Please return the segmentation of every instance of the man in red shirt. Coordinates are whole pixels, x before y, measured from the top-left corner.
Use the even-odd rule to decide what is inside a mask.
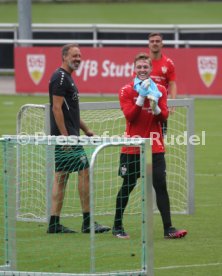
[[[175,79],[176,79],[175,68],[173,61],[162,53],[163,43],[163,38],[162,34],[158,33],[150,33],[148,37],[149,43],[148,42],[149,52],[149,56],[151,57],[152,61],[152,71],[150,75],[151,78],[155,83],[163,85],[166,88],[167,92],[171,99],[175,99],[177,94],[177,87]],[[162,129],[163,127],[163,132],[166,136],[167,123],[167,121],[166,120],[163,124]],[[175,109],[174,107],[171,107],[170,112],[172,114],[174,113]]]
[[[176,77],[175,70],[175,66],[172,60],[166,56],[162,53],[163,44],[162,39],[163,39],[162,34],[156,33],[150,33],[148,39],[149,37],[149,55],[152,61],[152,71],[150,75],[151,79],[158,84],[160,84],[164,86],[167,90],[167,94],[169,94],[172,99],[176,99],[177,89],[176,83],[175,81]]]
[[[120,89],[119,94],[120,105],[126,119],[126,132],[127,137],[139,136],[143,138],[148,138],[156,136],[159,139],[154,139],[152,147],[153,169],[153,185],[156,192],[156,197],[157,205],[161,215],[163,224],[165,238],[182,238],[187,234],[187,230],[178,230],[172,227],[170,209],[170,205],[166,182],[166,167],[164,153],[164,143],[161,128],[161,123],[166,120],[168,116],[167,99],[167,92],[164,86],[155,84],[149,77],[152,69],[151,58],[145,53],[140,53],[135,58],[134,63],[135,77],[133,81]],[[127,205],[130,194],[136,185],[137,180],[140,176],[140,154],[138,147],[123,147],[121,151],[120,161],[119,174],[123,179],[123,183],[118,193],[116,200],[116,210],[113,229],[112,230],[113,235],[119,238],[129,238],[129,236],[125,231],[123,225],[123,217],[124,211]]]

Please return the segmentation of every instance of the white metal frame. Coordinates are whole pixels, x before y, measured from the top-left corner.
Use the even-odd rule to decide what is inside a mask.
[[[150,139],[138,139],[138,141],[129,138],[127,139],[121,138],[114,142],[113,139],[107,138],[104,143],[97,146],[92,156],[90,164],[90,211],[91,215],[90,224],[91,229],[90,238],[90,259],[91,263],[90,268],[90,272],[85,274],[63,273],[26,272],[25,271],[21,272],[16,271],[16,246],[15,241],[16,229],[15,225],[16,217],[15,215],[16,209],[15,204],[10,204],[11,198],[15,198],[15,189],[13,189],[16,183],[12,185],[6,185],[5,194],[5,224],[10,225],[10,227],[5,227],[5,266],[0,266],[0,275],[9,276],[17,276],[15,275],[24,276],[45,276],[49,275],[56,276],[77,276],[81,275],[118,276],[153,276],[153,238],[152,231],[153,233],[152,190],[152,173],[149,169],[152,165],[151,144]],[[141,202],[143,202],[143,206],[142,211],[143,215],[142,232],[142,239],[141,248],[143,259],[141,263],[141,271],[125,271],[108,273],[96,273],[95,256],[94,209],[94,165],[98,154],[103,148],[113,146],[123,146],[121,145],[130,146],[135,145],[135,143],[140,147],[142,160],[144,165],[141,171],[141,175],[144,179],[143,184],[143,192]],[[7,148],[14,147],[14,145],[18,145],[18,135],[8,135],[2,138],[0,142],[5,142],[4,159],[4,166],[6,166],[8,157]],[[4,183],[9,183],[7,172],[7,168],[4,169]],[[34,144],[36,137],[30,136],[29,144]],[[47,135],[45,140],[41,138],[41,144],[47,144]],[[51,143],[56,144],[56,137],[52,137]],[[89,143],[94,144],[91,137]],[[10,209],[6,207],[10,205]],[[6,147],[6,142],[9,145]]]
[[[186,159],[187,167],[187,180],[188,190],[187,198],[188,200],[187,205],[187,209],[182,214],[194,214],[194,146],[188,143],[187,148],[187,161]],[[168,106],[182,107],[186,107],[188,109],[187,114],[187,134],[188,138],[194,134],[194,100],[190,98],[188,99],[175,99],[177,100],[168,99]],[[119,102],[88,102],[84,103],[80,103],[80,108],[81,110],[120,109]],[[43,109],[45,112],[45,133],[49,135],[49,105],[38,105],[29,104],[22,106],[18,114],[17,127],[17,134],[21,133],[20,126],[20,121],[21,115],[27,108],[31,108],[35,107]],[[38,219],[34,219],[36,221],[48,221],[50,210],[51,193],[50,189],[51,185],[51,170],[46,169],[47,189],[46,192],[46,203],[45,218]],[[17,181],[17,188],[18,190],[17,195],[17,199],[16,203],[17,207],[16,215],[18,220],[29,221],[33,221],[33,219],[25,218],[20,218],[19,213],[19,181],[19,168],[17,173],[18,178]],[[46,152],[46,158],[53,158],[48,156]],[[20,167],[18,163],[16,168]],[[18,148],[18,155],[19,153],[19,146]]]
[[[147,33],[151,32],[170,33],[174,34],[174,39],[170,40],[164,40],[164,44],[169,46],[173,45],[176,49],[179,46],[191,47],[189,46],[222,46],[222,40],[209,41],[205,40],[180,40],[180,34],[185,33],[203,33],[207,32],[212,33],[222,33],[222,24],[153,24],[32,24],[32,28],[33,32],[40,31],[47,31],[56,32],[61,31],[72,32],[91,32],[93,38],[86,40],[75,40],[78,44],[93,45],[94,47],[106,45],[128,45],[147,46],[147,40],[104,40],[98,39],[98,34],[101,32],[113,32],[118,33],[122,32]],[[57,44],[64,44],[72,42],[74,40],[59,40],[53,39],[49,40],[45,39],[18,39],[18,23],[2,23],[0,26],[0,31],[12,31],[15,36],[11,39],[0,39],[0,44],[12,44],[16,45],[27,44],[46,44],[50,45]]]

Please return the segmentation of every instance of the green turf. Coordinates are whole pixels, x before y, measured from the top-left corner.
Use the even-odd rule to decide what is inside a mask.
[[[175,226],[187,228],[189,234],[184,240],[164,240],[162,237],[162,228],[159,214],[154,216],[154,259],[155,275],[160,276],[187,276],[191,275],[198,276],[207,276],[209,275],[218,276],[222,275],[222,246],[221,231],[222,227],[221,214],[222,206],[221,199],[222,167],[221,156],[222,140],[221,119],[220,113],[222,108],[222,100],[195,99],[195,133],[200,135],[201,131],[206,131],[206,146],[195,146],[195,213],[192,215],[173,215],[173,222]],[[18,226],[26,225],[26,231],[20,231],[17,235],[20,242],[17,244],[19,250],[18,261],[19,266],[23,269],[34,270],[41,267],[43,271],[69,272],[73,270],[80,272],[83,268],[85,272],[90,265],[86,258],[89,254],[89,243],[88,236],[78,234],[74,236],[62,237],[47,236],[45,233],[45,224],[27,223],[18,222]],[[131,232],[133,240],[138,240],[138,244],[115,239],[109,234],[97,236],[97,241],[98,249],[107,253],[116,252],[124,252],[126,256],[107,257],[107,259],[97,260],[99,267],[103,270],[112,263],[116,268],[129,263],[129,268],[135,266],[138,261],[138,253],[133,259],[130,255],[132,251],[138,252],[139,241],[137,232],[132,231],[138,218],[126,216],[125,220],[128,227],[127,231]],[[0,96],[1,117],[0,124],[1,134],[6,133],[15,133],[15,123],[16,113],[20,105],[27,103],[43,103],[47,102],[47,97],[21,96]],[[77,219],[68,219],[67,225],[74,225],[78,231],[81,226],[81,218]],[[0,266],[2,262],[3,250],[3,230],[0,226]],[[112,223],[112,217],[107,216],[99,219],[111,226]],[[25,252],[25,248],[30,246],[33,243],[33,248],[29,253]],[[21,263],[19,262],[23,257],[27,258]],[[93,100],[84,97],[84,101]],[[0,202],[2,202],[2,191],[1,193]],[[49,270],[48,263],[52,263]],[[94,98],[95,102],[100,98]],[[29,258],[33,263],[29,262]]]
[[[117,23],[150,24],[221,24],[222,22],[221,12],[222,8],[222,3],[216,2],[204,2],[200,3],[193,1],[188,3],[184,2],[179,3],[175,1],[176,2],[162,3],[109,3],[103,4],[93,3],[87,4],[81,3],[51,4],[47,3],[43,4],[32,3],[32,22],[35,23],[98,23]],[[5,23],[14,23],[18,22],[17,13],[17,8],[16,4],[0,4],[0,22]]]

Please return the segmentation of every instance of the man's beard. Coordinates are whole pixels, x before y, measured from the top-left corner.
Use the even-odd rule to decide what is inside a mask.
[[[68,67],[69,65],[70,69],[75,70],[77,70],[79,66],[80,63],[75,63],[77,62],[74,63],[68,62]]]

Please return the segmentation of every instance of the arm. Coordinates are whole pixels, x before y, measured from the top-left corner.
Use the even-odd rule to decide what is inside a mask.
[[[177,91],[177,86],[175,81],[170,81],[169,84],[168,89],[170,96],[171,99],[176,99]]]
[[[170,81],[169,84],[168,88],[171,100],[172,99],[176,99],[177,92],[177,88],[176,83],[175,81]],[[173,114],[175,111],[175,107],[173,106],[171,107],[170,108],[170,114]]]
[[[94,134],[87,126],[83,120],[81,118],[80,120],[80,129],[88,136],[93,136]]]
[[[135,100],[133,91],[134,92],[133,88],[129,85],[127,85],[120,89],[119,93],[119,97],[120,105],[126,119],[130,122],[134,121],[138,116],[142,109],[142,106],[137,105]],[[138,97],[138,94],[137,95]]]
[[[64,98],[60,96],[57,96],[53,95],[53,105],[52,109],[55,120],[56,123],[59,130],[61,134],[62,135],[67,136],[69,135],[65,125],[64,117],[62,109],[62,105],[63,105]]]
[[[168,77],[168,95],[169,95],[171,99],[176,99],[177,91],[177,87],[175,79],[176,79],[175,66],[172,60],[170,59],[168,59],[168,66],[169,70]],[[170,109],[170,113],[173,114],[175,111],[175,107],[171,107]]]

